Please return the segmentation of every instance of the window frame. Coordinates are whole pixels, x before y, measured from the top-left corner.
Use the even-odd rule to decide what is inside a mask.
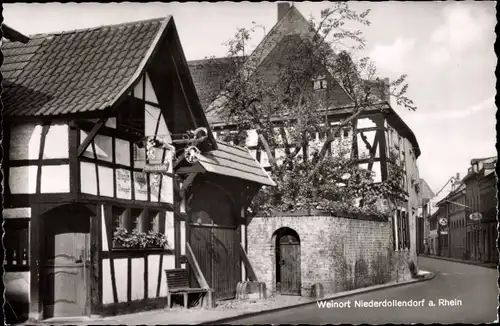
[[[3,267],[5,272],[26,271],[30,270],[30,223],[30,218],[16,218],[12,219],[4,219],[4,225],[3,225],[5,232],[3,240],[5,251],[5,258]],[[18,263],[18,252],[16,255],[16,260],[14,260],[14,255],[10,252],[16,253],[16,251],[20,251],[23,249],[21,264]],[[15,249],[11,248],[9,242],[17,244]],[[25,233],[24,237],[21,233]],[[22,245],[21,242],[25,242]]]

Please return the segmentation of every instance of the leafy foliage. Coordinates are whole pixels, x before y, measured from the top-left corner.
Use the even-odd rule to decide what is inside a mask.
[[[265,39],[248,57],[247,45],[258,24],[251,29],[239,28],[233,38],[228,41],[228,59],[222,65],[220,60],[213,60],[208,64],[220,68],[225,82],[220,93],[209,108],[208,112],[215,112],[227,122],[236,126],[240,143],[245,135],[243,131],[253,129],[257,132],[260,148],[268,157],[273,178],[278,184],[277,188],[264,188],[254,200],[254,209],[267,212],[278,210],[283,212],[306,209],[373,213],[382,214],[378,203],[381,198],[399,198],[401,194],[401,185],[396,166],[388,179],[374,184],[372,172],[360,168],[356,158],[349,152],[330,155],[336,134],[346,127],[351,127],[358,117],[368,108],[378,107],[383,111],[388,96],[394,97],[397,104],[411,110],[417,109],[406,95],[408,87],[405,75],[390,83],[378,77],[375,64],[368,58],[362,57],[356,60],[357,52],[365,47],[365,40],[360,30],[349,27],[354,23],[369,27],[368,11],[359,13],[351,9],[347,2],[337,2],[330,8],[323,10],[317,23],[312,17],[309,22],[310,28],[308,32],[285,36],[277,45],[274,38]],[[324,92],[318,92],[314,87],[319,79],[326,83],[339,85],[351,99],[347,116],[332,127],[324,111],[335,108],[335,102]],[[316,133],[324,135],[319,143],[315,142]]]
[[[122,247],[127,248],[164,248],[169,245],[167,239],[164,234],[152,231],[147,232],[141,232],[136,228],[130,233],[124,227],[120,227],[115,230],[113,239],[115,243]]]

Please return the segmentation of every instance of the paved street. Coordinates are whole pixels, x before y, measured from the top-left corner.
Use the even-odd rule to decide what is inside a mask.
[[[362,323],[378,324],[389,323],[468,323],[491,322],[497,318],[497,297],[498,293],[497,282],[497,271],[493,269],[429,258],[419,257],[419,263],[420,269],[436,273],[436,277],[432,280],[353,296],[334,300],[329,304],[336,307],[328,308],[319,308],[317,304],[300,307],[238,320],[229,322],[233,324],[289,324]],[[425,299],[425,305],[418,307],[382,307],[374,308],[354,307],[356,301],[363,300],[368,303],[372,300],[399,302],[411,300],[420,301]],[[454,303],[458,305],[450,306],[439,305],[439,299],[449,300],[449,304]],[[435,307],[429,307],[430,299],[435,303]],[[351,308],[347,307],[349,299]]]

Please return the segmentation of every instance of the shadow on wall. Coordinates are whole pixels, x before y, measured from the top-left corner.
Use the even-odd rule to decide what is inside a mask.
[[[386,254],[382,253],[377,253],[374,259],[370,261],[360,253],[354,263],[354,268],[346,259],[344,255],[335,255],[336,259],[335,284],[335,292],[347,291],[379,284],[384,284],[393,281],[398,282],[408,280],[411,274],[412,264],[408,263],[409,253],[404,251],[400,252],[395,252],[389,249]]]
[[[5,311],[6,324],[12,324],[24,322],[28,319],[29,311],[30,290],[29,279],[30,277],[29,272],[5,272],[3,281],[5,286],[5,298],[8,303],[6,302],[4,307]]]

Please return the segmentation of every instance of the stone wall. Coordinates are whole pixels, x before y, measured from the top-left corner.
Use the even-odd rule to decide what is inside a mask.
[[[281,228],[286,227],[293,229],[300,236],[301,266],[301,295],[306,296],[310,295],[312,284],[321,283],[324,287],[325,293],[334,293],[394,281],[406,280],[412,278],[408,267],[409,251],[394,252],[392,242],[392,231],[390,222],[383,222],[327,216],[276,216],[274,217],[255,217],[249,221],[248,230],[248,255],[259,281],[266,283],[269,292],[276,292],[276,231]]]

